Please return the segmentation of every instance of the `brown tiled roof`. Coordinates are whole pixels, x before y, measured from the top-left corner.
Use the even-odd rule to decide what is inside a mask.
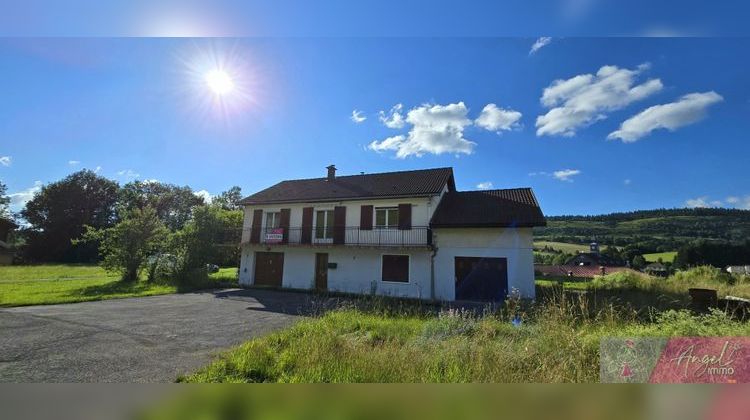
[[[455,190],[452,168],[438,168],[431,169],[346,176],[337,176],[332,182],[324,178],[304,179],[283,181],[273,186],[243,199],[240,203],[245,205],[297,202],[326,201],[336,201],[346,199],[356,199],[435,195],[440,193],[447,183],[451,191]]]
[[[546,222],[535,196],[530,188],[458,192],[449,192],[444,195],[433,215],[430,225],[434,227],[520,227],[545,226]]]
[[[545,276],[565,277],[566,276],[584,278],[592,278],[601,274],[601,266],[589,266],[567,265],[534,265],[535,272]],[[626,267],[619,267],[605,266],[605,273],[607,274],[619,272],[633,272],[637,273],[636,271]]]

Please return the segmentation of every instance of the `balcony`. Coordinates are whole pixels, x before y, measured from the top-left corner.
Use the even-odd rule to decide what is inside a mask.
[[[425,226],[414,226],[409,229],[385,228],[362,229],[358,227],[334,227],[327,229],[318,229],[312,228],[304,229],[300,227],[284,228],[244,228],[242,234],[242,244],[288,245],[307,246],[348,246],[371,247],[429,247],[432,243],[432,233],[430,228]]]

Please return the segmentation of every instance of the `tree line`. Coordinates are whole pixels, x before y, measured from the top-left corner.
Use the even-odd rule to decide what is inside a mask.
[[[146,263],[160,259],[169,260],[173,270],[185,272],[203,267],[208,263],[220,265],[237,265],[239,258],[239,233],[242,227],[241,190],[235,186],[215,197],[208,203],[188,186],[180,186],[154,181],[135,181],[122,185],[88,170],[81,170],[58,181],[43,186],[17,215],[9,213],[5,185],[0,182],[0,215],[20,219],[22,227],[15,233],[14,241],[20,261],[30,263],[42,262],[83,263],[101,262],[108,268],[122,271],[123,279],[134,280],[145,267],[155,271],[158,264],[148,267]]]

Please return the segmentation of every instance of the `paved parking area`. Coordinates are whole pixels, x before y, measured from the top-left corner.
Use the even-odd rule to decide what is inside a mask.
[[[0,309],[0,382],[171,382],[180,374],[188,373],[207,363],[217,352],[252,338],[289,326],[303,316],[318,310],[320,303],[314,295],[280,291],[231,289],[209,292],[180,294],[57,305],[36,306]]]

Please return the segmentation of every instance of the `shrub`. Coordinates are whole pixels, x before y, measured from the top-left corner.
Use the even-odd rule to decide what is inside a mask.
[[[658,280],[650,276],[631,271],[623,271],[600,276],[595,276],[591,283],[592,286],[596,288],[608,289],[619,288],[651,288],[654,284]]]

